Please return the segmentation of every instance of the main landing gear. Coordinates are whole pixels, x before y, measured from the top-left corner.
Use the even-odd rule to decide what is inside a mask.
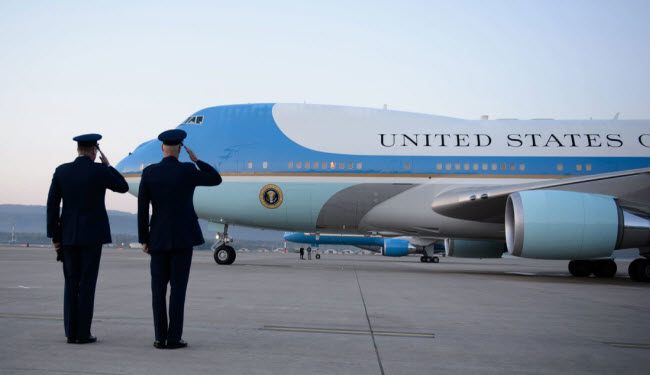
[[[233,242],[233,240],[227,233],[228,228],[228,224],[224,224],[224,233],[217,233],[215,244],[211,247],[214,252],[214,259],[218,264],[222,264],[227,265],[231,264],[235,261],[236,257],[236,253],[233,247],[229,246],[229,243]]]
[[[424,246],[421,250],[424,255],[420,257],[420,261],[424,263],[439,263],[440,258],[434,255],[434,251],[435,249],[433,244],[426,246]]]
[[[597,277],[602,278],[611,278],[617,273],[617,266],[614,260],[608,259],[603,260],[574,260],[570,261],[568,267],[571,274],[577,277],[587,277],[593,274]]]
[[[424,263],[437,263],[439,262],[439,258],[436,256],[428,256],[424,255],[426,256],[421,256],[420,261]]]
[[[650,282],[650,259],[639,258],[630,263],[628,270],[629,275],[631,279],[635,281],[639,281]]]

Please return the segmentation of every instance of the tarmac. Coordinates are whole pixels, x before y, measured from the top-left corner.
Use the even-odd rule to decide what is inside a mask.
[[[51,249],[0,247],[0,374],[7,374],[326,374],[648,374],[650,361],[650,284],[631,281],[627,276],[628,261],[617,261],[619,271],[615,279],[573,278],[568,274],[566,261],[546,261],[509,258],[491,260],[444,258],[437,264],[420,262],[418,257],[393,258],[355,255],[325,255],[319,260],[299,260],[298,254],[258,253],[239,254],[234,265],[217,266],[210,251],[194,251],[185,312],[184,339],[190,343],[188,348],[173,350],[154,349],[149,268],[149,257],[140,250],[105,248],[102,257],[95,303],[95,319],[92,330],[99,342],[92,344],[66,344],[62,323],[63,272]]]

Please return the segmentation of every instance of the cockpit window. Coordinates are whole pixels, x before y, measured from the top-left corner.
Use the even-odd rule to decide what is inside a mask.
[[[181,123],[184,124],[202,124],[203,120],[203,116],[190,116],[183,122]]]

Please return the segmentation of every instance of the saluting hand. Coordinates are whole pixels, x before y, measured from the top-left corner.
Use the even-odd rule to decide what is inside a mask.
[[[195,153],[185,145],[183,145],[183,146],[188,154],[191,160],[195,163],[199,160]]]
[[[99,148],[98,150],[100,154],[100,160],[103,165],[110,166],[110,164],[107,158]]]
[[[143,252],[148,254],[149,253],[148,248],[148,244],[144,243],[143,245],[142,243],[142,248]]]

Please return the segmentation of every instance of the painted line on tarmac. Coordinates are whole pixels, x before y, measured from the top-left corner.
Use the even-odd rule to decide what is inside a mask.
[[[63,317],[43,316],[28,315],[16,314],[0,314],[0,318],[10,318],[27,319],[31,319],[52,320],[61,320],[65,319]],[[100,322],[104,321],[104,319],[92,319],[93,321]]]
[[[342,334],[365,335],[370,335],[371,331],[359,330],[350,330],[334,329],[316,328],[294,327],[272,326],[265,326],[261,329],[263,330],[283,331],[313,333],[327,333]],[[373,335],[390,336],[403,337],[426,338],[435,338],[435,335],[431,333],[417,333],[395,332],[389,332],[373,331]]]
[[[615,347],[623,348],[627,348],[646,349],[650,349],[650,345],[648,344],[642,344],[622,343],[614,343],[606,342],[605,344]]]

